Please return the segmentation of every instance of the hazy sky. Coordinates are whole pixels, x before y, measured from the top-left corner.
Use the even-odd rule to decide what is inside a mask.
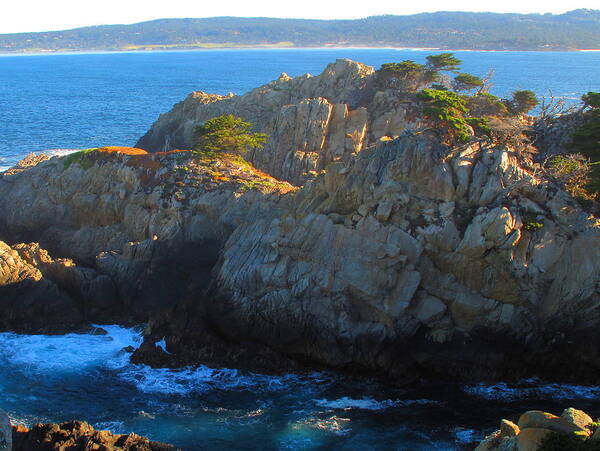
[[[159,18],[224,16],[318,18],[322,19],[339,18],[354,18],[385,14],[409,14],[444,10],[463,11],[517,12],[521,13],[540,12],[562,13],[568,10],[579,8],[600,9],[599,0],[572,0],[568,2],[559,2],[555,0],[505,0],[498,2],[483,2],[479,0],[430,0],[426,2],[387,0],[354,1],[350,0],[247,0],[243,2],[236,0],[223,1],[181,0],[108,0],[96,1],[74,0],[0,0],[0,33],[31,31],[59,30],[90,25],[124,23],[132,23]]]

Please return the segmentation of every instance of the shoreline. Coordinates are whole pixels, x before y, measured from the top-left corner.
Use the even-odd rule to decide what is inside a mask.
[[[600,49],[549,49],[545,50],[523,49],[476,49],[429,47],[363,46],[359,45],[353,46],[327,46],[303,47],[287,46],[265,45],[242,45],[238,46],[191,47],[167,48],[117,49],[96,50],[92,49],[69,50],[65,51],[61,50],[45,50],[6,52],[0,51],[0,57],[23,56],[68,55],[103,54],[142,53],[160,53],[211,51],[240,51],[249,50],[253,51],[260,50],[283,50],[300,51],[307,50],[311,51],[318,50],[384,50],[407,51],[425,51],[458,52],[513,53],[525,52],[530,53],[581,53],[600,52]]]

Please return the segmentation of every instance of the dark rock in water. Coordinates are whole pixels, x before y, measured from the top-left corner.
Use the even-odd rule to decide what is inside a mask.
[[[128,353],[132,353],[137,349],[133,347],[134,346],[130,346],[132,345],[125,347],[121,350],[124,352]]]
[[[12,451],[12,433],[10,421],[7,415],[4,411],[0,410],[0,451]]]
[[[203,303],[199,304],[196,299],[184,302],[175,309],[152,320],[149,328],[151,332],[140,347],[131,356],[131,363],[141,363],[156,367],[181,367],[200,363],[217,368],[229,367],[264,373],[280,373],[288,371],[298,371],[303,369],[298,359],[293,359],[275,351],[269,346],[250,341],[230,341],[226,337],[210,327],[210,323],[204,323],[202,319],[207,317],[197,310],[205,308]],[[165,338],[166,348],[156,345],[161,338]]]
[[[50,450],[60,449],[65,451],[110,450],[161,451],[176,451],[175,447],[163,443],[151,441],[147,438],[133,433],[121,435],[113,434],[108,431],[98,431],[85,422],[74,421],[58,424],[38,424],[29,429],[22,426],[13,427],[13,451]]]

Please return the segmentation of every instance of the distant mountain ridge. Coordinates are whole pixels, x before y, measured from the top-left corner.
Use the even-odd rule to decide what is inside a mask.
[[[194,19],[161,19],[129,25],[103,25],[60,31],[29,33],[0,34],[0,52],[50,52],[73,51],[172,49],[237,47],[320,47],[343,46],[396,47],[419,47],[449,49],[492,50],[567,50],[600,48],[600,10],[578,9],[560,15],[546,14],[516,14],[453,12],[437,12],[403,16],[383,15],[351,20],[329,20],[221,17]]]

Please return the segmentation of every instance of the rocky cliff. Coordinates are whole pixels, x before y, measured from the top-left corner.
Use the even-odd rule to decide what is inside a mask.
[[[18,168],[0,176],[0,238],[7,242],[5,267],[26,267],[23,278],[50,281],[45,290],[60,290],[79,309],[75,319],[115,318],[150,321],[145,344],[134,354],[134,360],[159,365],[183,365],[197,362],[272,370],[294,367],[294,362],[387,375],[399,383],[430,375],[462,379],[513,378],[535,374],[558,379],[597,380],[600,360],[596,346],[572,348],[574,341],[597,342],[600,317],[600,222],[588,214],[529,158],[532,149],[482,138],[457,146],[442,145],[435,129],[404,131],[423,122],[413,105],[401,105],[396,94],[375,90],[372,68],[340,60],[319,76],[280,80],[240,97],[218,98],[194,95],[161,119],[139,143],[149,148],[186,144],[194,124],[218,114],[234,111],[271,133],[270,145],[250,157],[266,174],[237,157],[180,151],[148,153],[138,149],[104,149],[87,151]],[[354,136],[351,128],[332,126],[336,105],[317,126],[312,111],[343,103],[342,110],[365,116],[360,139],[338,155],[334,136]],[[318,173],[287,172],[286,156],[298,151],[290,138],[307,143],[319,136]],[[308,180],[301,189],[275,179],[273,175],[298,183]],[[67,283],[64,273],[87,275],[71,277],[78,283]],[[91,298],[89,293],[105,293],[102,299]],[[154,344],[165,338],[166,351]],[[3,285],[13,289],[10,276]]]
[[[0,242],[0,306],[4,313],[0,325],[11,330],[59,329],[85,321],[146,321],[152,312],[160,310],[206,284],[223,243],[236,227],[245,221],[276,214],[280,198],[294,188],[257,171],[241,159],[200,157],[187,152],[148,155],[144,152],[125,148],[82,151],[62,158],[53,158],[0,174],[0,227],[2,239],[11,243],[36,242],[10,246]],[[23,317],[30,318],[35,324],[23,323]]]
[[[151,151],[162,151],[177,148],[191,149],[194,143],[194,127],[213,117],[225,114],[234,114],[254,124],[256,130],[265,133],[270,137],[265,147],[247,155],[247,159],[260,169],[279,179],[300,185],[334,161],[348,161],[359,152],[382,138],[396,137],[407,130],[419,128],[424,124],[419,118],[417,107],[403,100],[400,92],[379,79],[373,68],[350,60],[337,60],[317,76],[305,75],[293,79],[283,73],[279,79],[240,96],[221,96],[195,92],[168,113],[162,115],[136,146]]]
[[[550,371],[596,377],[595,350],[566,356],[563,348],[579,333],[594,335],[599,313],[600,223],[583,212],[569,195],[528,167],[516,150],[508,146],[481,142],[454,148],[443,147],[434,136],[425,134],[395,140],[365,151],[349,164],[333,163],[326,173],[293,195],[294,199],[275,217],[261,219],[238,227],[226,242],[215,271],[217,302],[199,308],[197,304],[188,305],[183,323],[170,319],[153,323],[155,339],[166,336],[170,351],[188,356],[190,361],[203,358],[202,350],[186,346],[206,325],[232,343],[254,341],[287,354],[338,368],[365,368],[410,379],[423,374],[453,375],[460,378],[505,377]]]

